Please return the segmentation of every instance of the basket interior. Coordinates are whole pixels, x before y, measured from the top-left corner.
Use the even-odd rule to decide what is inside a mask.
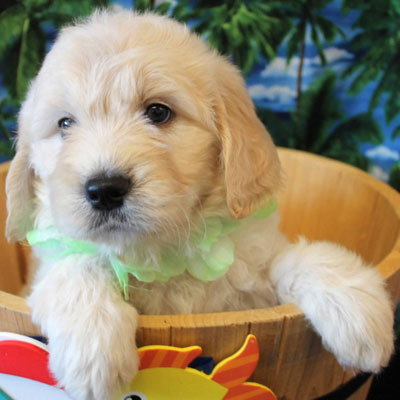
[[[360,170],[342,163],[302,152],[283,150],[280,155],[287,176],[285,190],[279,198],[280,210],[282,218],[281,228],[293,241],[300,234],[312,240],[328,240],[342,245],[359,254],[368,262],[375,265],[381,262],[394,248],[399,238],[400,220],[399,216],[400,202],[400,196],[393,189]]]

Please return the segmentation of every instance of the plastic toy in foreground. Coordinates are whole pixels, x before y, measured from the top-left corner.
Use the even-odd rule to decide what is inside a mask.
[[[170,400],[179,399],[204,400],[204,394],[207,393],[207,399],[214,400],[239,400],[243,399],[256,400],[276,400],[275,395],[266,387],[256,383],[246,382],[256,368],[259,357],[259,348],[255,336],[248,335],[242,348],[233,355],[221,361],[212,371],[209,375],[187,366],[202,352],[201,347],[195,346],[184,348],[178,348],[166,346],[147,346],[139,349],[141,364],[139,372],[132,382],[130,387],[131,391],[120,397],[115,398],[115,400]]]
[[[211,374],[207,374],[192,367],[192,362],[203,352],[199,346],[193,346],[184,348],[156,345],[139,348],[140,364],[140,370],[125,393],[116,396],[113,400],[173,400],[180,399],[203,400],[206,392],[208,400],[276,400],[275,396],[266,386],[246,381],[254,371],[257,365],[259,357],[259,348],[255,336],[248,335],[242,347],[233,355],[223,360],[212,369]],[[53,386],[58,385],[47,368],[48,356],[47,347],[40,342],[20,335],[2,333],[0,337],[0,373],[22,377]]]

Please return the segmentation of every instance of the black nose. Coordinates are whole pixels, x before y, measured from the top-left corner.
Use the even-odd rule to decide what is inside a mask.
[[[124,199],[128,193],[131,187],[131,179],[121,175],[110,176],[111,177],[102,176],[95,177],[87,181],[85,187],[86,198],[93,208],[104,211],[109,211],[120,207],[124,204]]]

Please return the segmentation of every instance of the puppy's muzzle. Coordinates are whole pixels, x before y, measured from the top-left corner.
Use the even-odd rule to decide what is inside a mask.
[[[87,201],[89,202],[94,209],[102,211],[110,211],[122,207],[124,203],[124,201],[132,186],[132,183],[130,179],[122,175],[107,176],[101,175],[102,176],[97,176],[88,180],[85,185],[85,193]]]

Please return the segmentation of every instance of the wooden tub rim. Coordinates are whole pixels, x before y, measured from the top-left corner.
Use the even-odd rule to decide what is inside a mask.
[[[249,325],[253,323],[281,321],[285,319],[304,319],[303,313],[293,304],[284,304],[269,308],[212,313],[165,315],[139,315],[139,327],[158,329],[169,327],[177,327],[187,329],[214,327],[230,325]],[[374,188],[390,205],[400,222],[400,194],[395,190],[366,172],[345,163],[314,154],[298,150],[279,148],[277,152],[295,155],[303,159],[310,159],[317,163],[321,162],[331,167],[340,169],[344,172],[355,176],[364,184]],[[394,243],[392,250],[376,265],[386,282],[397,270],[400,265],[400,234]],[[0,290],[0,306],[19,313],[29,315],[30,311],[25,299]],[[8,169],[10,162],[0,163],[0,172]]]

